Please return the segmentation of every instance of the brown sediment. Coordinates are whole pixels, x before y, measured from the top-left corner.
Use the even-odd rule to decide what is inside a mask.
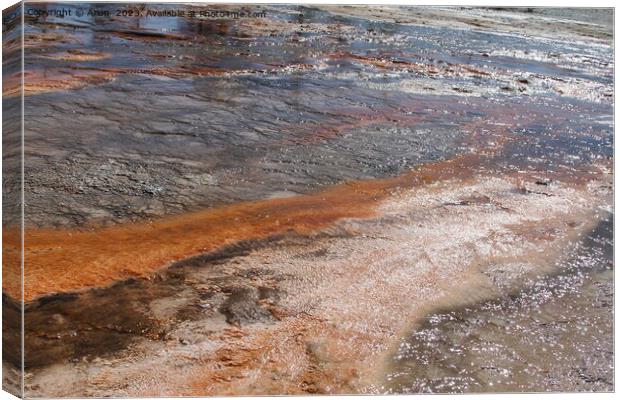
[[[203,76],[243,75],[259,72],[285,72],[304,71],[321,68],[322,63],[326,60],[349,60],[377,68],[398,71],[415,71],[426,75],[469,76],[473,77],[490,76],[488,72],[464,64],[440,63],[416,62],[394,58],[394,56],[403,57],[418,57],[414,54],[396,54],[388,53],[375,56],[341,52],[331,54],[324,58],[320,57],[310,63],[301,61],[288,64],[276,63],[259,64],[260,67],[241,69],[228,69],[215,66],[187,64],[137,68],[131,66],[119,67],[82,67],[78,66],[54,67],[27,71],[25,78],[24,95],[31,95],[49,92],[78,89],[91,85],[96,85],[108,82],[119,74],[146,74],[176,78]],[[102,52],[90,52],[78,49],[73,49],[40,57],[71,62],[85,62],[100,61],[110,58],[112,55]],[[34,48],[47,47],[58,41],[69,43],[79,43],[76,38],[67,35],[53,34],[43,34],[39,36],[28,37],[25,42],[25,46]],[[187,37],[172,34],[126,30],[109,31],[119,36],[142,40],[162,39],[188,40]],[[3,95],[8,97],[20,95],[20,76],[10,76],[5,79]],[[160,59],[166,55],[159,54],[146,54],[152,58]]]
[[[112,71],[92,69],[77,69],[63,68],[59,69],[52,69],[24,71],[24,96],[82,88],[91,85],[97,85],[112,81],[118,73]],[[3,96],[8,97],[15,97],[21,95],[21,73],[17,73],[4,79],[3,92]],[[100,57],[96,56],[81,55],[73,56],[69,54],[49,57],[58,57],[67,60],[72,57],[78,62],[78,58],[86,62],[88,57]]]
[[[187,380],[187,388],[183,395],[237,395],[241,393],[279,393],[288,395],[342,393],[355,393],[356,389],[355,382],[360,378],[360,371],[353,365],[330,370],[324,369],[322,364],[348,352],[335,345],[340,341],[348,341],[347,334],[335,328],[322,318],[310,315],[299,315],[294,318],[287,318],[278,329],[258,332],[251,337],[241,329],[237,331],[238,338],[223,337],[229,344],[208,357],[201,359],[201,363],[208,366],[201,369],[202,376],[198,375]],[[284,363],[291,358],[297,358],[294,362],[299,367],[292,371],[292,376],[281,379],[276,379]],[[246,382],[247,371],[252,370],[265,377],[264,384],[260,389]],[[312,338],[323,338],[330,337],[330,342],[312,342]],[[358,338],[362,342],[368,342],[370,338]],[[347,364],[351,360],[341,360]],[[211,368],[218,364],[220,368]]]
[[[48,69],[24,71],[24,95],[31,95],[66,90],[81,88],[90,85],[102,84],[115,79],[116,73],[108,70],[80,69],[61,68],[61,69]],[[3,96],[12,97],[21,95],[21,72],[5,78],[3,88]]]
[[[57,44],[80,44],[81,42],[77,37],[66,32],[56,32],[50,31],[50,32],[28,33],[24,35],[24,45],[26,49],[32,48],[54,47],[59,45]]]
[[[53,32],[40,32],[36,34],[30,33],[24,34],[23,41],[23,45],[21,38],[11,39],[3,41],[3,56],[5,59],[9,57],[21,57],[22,49],[26,51],[30,49],[39,49],[56,47],[60,44],[69,44],[78,45],[82,42],[75,36],[65,32],[61,33]]]
[[[443,99],[426,99],[422,102],[409,99],[404,99],[398,103],[398,108],[378,106],[372,109],[360,107],[351,107],[326,110],[328,112],[336,112],[340,115],[346,115],[347,119],[329,120],[320,123],[306,124],[297,124],[292,128],[297,133],[293,137],[284,139],[281,143],[299,145],[312,144],[333,138],[355,129],[384,124],[396,127],[411,127],[427,122],[432,123],[440,115],[446,111],[458,115],[464,113],[457,104],[454,108]],[[475,148],[479,154],[490,155],[503,147],[506,142],[512,138],[511,128],[520,123],[532,123],[544,117],[546,123],[551,123],[550,118],[557,118],[561,120],[561,116],[545,116],[535,113],[520,105],[512,105],[508,107],[499,104],[489,106],[484,117],[476,117],[459,123],[458,130],[467,134],[463,141]]]
[[[398,111],[369,112],[365,110],[361,111],[357,110],[345,110],[345,114],[356,120],[348,123],[327,123],[319,124],[319,126],[311,125],[305,129],[298,127],[298,130],[308,132],[299,137],[283,140],[281,143],[297,145],[318,143],[340,135],[352,129],[360,128],[388,122],[397,127],[410,126],[421,122],[430,117],[427,115],[403,115],[403,113]]]
[[[88,67],[82,68],[74,66],[66,68],[54,68],[25,71],[24,84],[24,95],[34,95],[43,93],[77,89],[92,85],[98,85],[112,81],[117,75],[130,73],[135,74],[148,74],[172,77],[179,77],[213,75],[222,75],[228,71],[219,68],[203,67],[191,68],[182,66],[178,67],[156,67],[139,69],[133,68],[94,68]],[[20,95],[20,89],[21,77],[19,73],[5,79],[3,90],[3,95],[9,97]],[[104,54],[97,55],[65,53],[51,56],[61,58],[68,61],[72,56],[76,62],[79,58],[84,61],[106,58]]]
[[[325,227],[342,218],[360,218],[372,216],[376,205],[397,189],[411,187],[441,179],[471,176],[482,161],[475,155],[466,155],[423,166],[414,171],[395,178],[345,183],[315,194],[302,196],[243,203],[146,222],[80,230],[26,228],[25,233],[25,284],[24,300],[29,301],[46,294],[71,291],[108,285],[116,281],[149,274],[180,259],[214,250],[221,246],[242,240],[261,238],[289,231],[305,234]],[[3,237],[7,262],[18,255],[19,243],[15,243],[14,228],[4,228]],[[20,290],[15,277],[4,276],[3,291],[16,298],[20,296]]]
[[[33,95],[51,92],[79,89],[92,85],[100,85],[111,81],[121,74],[143,74],[179,78],[203,76],[218,76],[249,75],[263,71],[270,71],[285,70],[289,72],[294,71],[305,71],[318,67],[314,65],[301,63],[284,66],[264,64],[264,68],[258,69],[243,69],[233,70],[212,66],[195,65],[161,66],[140,68],[124,67],[83,67],[75,66],[59,68],[50,68],[25,71],[24,86],[24,96]],[[73,53],[67,52],[55,54],[47,57],[66,61],[97,61],[107,59],[108,55],[104,53],[85,53],[79,52]],[[21,81],[20,73],[4,78],[3,96],[12,97],[20,95]],[[153,58],[161,58],[161,55],[154,55]]]
[[[429,75],[435,75],[439,74],[447,76],[471,76],[478,77],[491,75],[490,73],[466,64],[459,64],[443,62],[434,62],[434,60],[425,60],[425,62],[416,62],[394,58],[394,56],[403,57],[419,57],[414,54],[394,54],[390,53],[377,55],[362,55],[341,52],[330,55],[329,58],[337,60],[350,60],[381,69],[414,71]]]
[[[71,49],[66,51],[42,56],[49,59],[68,61],[76,62],[93,61],[97,61],[107,59],[113,56],[109,53],[99,52],[86,51],[78,49]]]
[[[137,68],[133,67],[90,67],[68,66],[59,68],[55,67],[38,70],[29,70],[25,78],[24,94],[29,95],[82,88],[89,85],[101,84],[109,81],[119,74],[147,74],[177,78],[197,76],[214,76],[248,74],[264,71],[277,72],[303,71],[320,68],[321,61],[332,59],[347,59],[382,69],[399,70],[414,70],[431,75],[439,74],[448,75],[489,75],[488,73],[468,66],[447,63],[430,65],[423,63],[392,59],[389,55],[373,56],[366,56],[340,52],[332,54],[325,58],[317,58],[314,63],[303,62],[286,64],[262,64],[262,68],[232,70],[213,66],[185,64],[180,65]],[[89,62],[108,59],[112,55],[101,52],[89,52],[78,49],[72,49],[67,51],[41,56],[45,58],[73,62]],[[28,36],[25,41],[26,48],[34,48],[49,47],[56,43],[79,43],[78,39],[70,35],[64,34],[48,33]],[[118,29],[108,31],[120,37],[145,41],[165,39],[176,40],[189,40],[186,36],[164,33]],[[8,77],[4,86],[3,96],[16,96],[20,94],[19,77]],[[151,58],[162,58],[160,54],[153,54]],[[416,55],[404,55],[412,57]]]

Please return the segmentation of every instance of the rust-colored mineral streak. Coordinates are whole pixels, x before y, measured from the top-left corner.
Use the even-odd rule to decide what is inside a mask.
[[[178,260],[201,253],[212,251],[222,246],[243,240],[262,238],[292,230],[303,235],[325,227],[341,218],[362,218],[372,216],[374,207],[392,191],[433,181],[442,177],[462,177],[472,174],[475,157],[470,155],[432,164],[395,178],[347,183],[310,195],[237,204],[166,218],[151,222],[129,223],[108,227],[77,230],[26,228],[25,233],[25,284],[24,300],[28,301],[43,295],[108,285],[118,280],[147,275]],[[4,256],[9,260],[17,256],[14,229],[8,228],[4,230]],[[19,277],[4,275],[4,292],[14,297],[19,298]]]

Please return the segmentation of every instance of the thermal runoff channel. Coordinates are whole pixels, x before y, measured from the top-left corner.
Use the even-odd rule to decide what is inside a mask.
[[[24,397],[104,397],[501,392],[613,391],[613,9],[257,5],[30,3],[4,12],[3,137],[3,388]],[[21,96],[24,102],[23,174],[24,208],[23,250],[21,231]],[[20,352],[22,312],[24,320],[24,349]]]

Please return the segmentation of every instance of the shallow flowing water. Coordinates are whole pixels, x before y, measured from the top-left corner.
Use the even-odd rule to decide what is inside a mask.
[[[390,393],[516,392],[565,391],[614,391],[613,317],[613,218],[609,217],[581,242],[568,258],[558,263],[556,273],[528,281],[515,292],[505,289],[499,298],[463,307],[457,305],[464,299],[453,298],[455,308],[434,312],[418,322],[409,337],[401,342],[388,367],[384,389]],[[501,273],[511,273],[509,268]],[[498,290],[493,286],[487,291]]]
[[[25,389],[30,396],[147,396],[336,393],[609,390],[613,387],[611,317],[613,264],[610,257],[613,161],[613,39],[611,10],[299,6],[288,5],[208,6],[217,10],[240,9],[262,15],[254,18],[145,17],[146,7],[82,3],[65,8],[92,8],[97,15],[24,17],[25,291],[21,292],[19,213],[20,121],[5,112],[3,201],[3,323],[5,386],[18,392],[20,306],[16,299],[25,299]],[[16,111],[20,108],[19,39],[16,23],[6,23],[3,107]],[[204,10],[206,6],[161,4],[150,9]],[[118,9],[137,11],[141,16],[115,15]],[[55,4],[35,4],[38,9],[52,10]]]

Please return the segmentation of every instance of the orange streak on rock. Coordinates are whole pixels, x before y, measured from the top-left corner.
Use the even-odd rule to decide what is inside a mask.
[[[462,177],[472,175],[479,160],[473,154],[421,167],[413,172],[394,178],[341,184],[321,192],[309,195],[242,203],[166,218],[152,222],[131,223],[88,230],[48,229],[26,228],[25,233],[25,286],[24,301],[30,301],[39,296],[57,292],[70,292],[88,288],[105,286],[127,278],[145,276],[178,260],[213,250],[236,241],[263,238],[293,230],[301,234],[307,234],[326,227],[342,218],[362,218],[372,216],[376,205],[396,189],[410,187],[449,177]],[[20,297],[19,276],[4,276],[3,291],[16,298]],[[4,229],[4,254],[18,254],[19,245],[10,229]]]
[[[50,92],[81,88],[90,85],[102,84],[110,81],[115,78],[117,73],[113,71],[64,69],[55,69],[51,70],[36,70],[24,72],[24,95],[31,95]],[[3,84],[3,96],[8,97],[12,97],[21,95],[21,72],[5,78]]]
[[[255,73],[259,70],[246,69],[236,70],[229,70],[217,67],[184,65],[172,66],[163,66],[139,68],[127,67],[81,67],[73,65],[72,67],[41,69],[25,71],[24,82],[24,95],[28,96],[44,93],[79,89],[89,86],[104,84],[113,80],[120,74],[144,74],[177,78],[181,78],[201,76],[209,76],[242,75]],[[21,72],[4,78],[3,79],[3,97],[15,97],[21,95]],[[99,60],[107,58],[106,53],[88,54],[73,54],[65,52],[56,54],[46,57],[49,58],[74,62]],[[300,64],[293,64],[285,68],[300,70],[312,69],[312,65]],[[275,66],[266,66],[266,69],[274,70],[279,69]]]
[[[66,51],[65,51],[44,56],[42,57],[44,58],[74,62],[95,61],[104,60],[112,57],[112,55],[108,53],[100,52],[96,52],[86,51],[78,49],[71,49]]]

